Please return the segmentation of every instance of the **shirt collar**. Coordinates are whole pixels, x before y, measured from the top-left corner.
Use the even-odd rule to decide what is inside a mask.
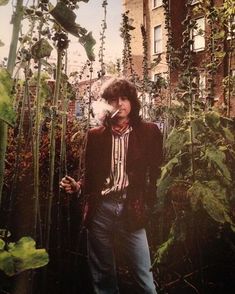
[[[121,128],[116,128],[112,127],[111,130],[112,130],[112,134],[120,136],[122,136],[122,135],[130,133],[132,131],[132,127],[128,124],[126,125]]]

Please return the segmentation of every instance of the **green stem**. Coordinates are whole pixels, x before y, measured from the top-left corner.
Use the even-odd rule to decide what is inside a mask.
[[[67,82],[63,89],[64,96],[63,94],[62,97],[62,127],[61,131],[60,152],[60,160],[59,179],[60,179],[65,175],[67,175],[67,169],[66,150],[66,135],[67,109]],[[58,194],[57,209],[57,225],[56,229],[57,237],[57,248],[59,256],[60,256],[61,242],[61,235],[60,230],[61,216],[60,212],[61,198],[61,193],[60,189]],[[68,231],[68,242],[70,242],[70,210],[69,212],[70,207],[68,204],[68,217],[67,221]]]
[[[35,124],[34,145],[34,201],[35,199],[34,206],[34,236],[36,236],[37,227],[37,223],[39,212],[39,187],[40,183],[39,174],[39,160],[40,154],[39,150],[40,142],[40,119],[41,103],[40,98],[41,100],[40,88],[41,90],[40,84],[41,86],[41,69],[42,65],[41,60],[41,58],[38,62],[37,82],[36,89],[36,111]]]
[[[55,90],[53,100],[53,110],[51,126],[50,143],[50,157],[49,178],[49,192],[48,207],[47,222],[46,243],[46,249],[50,248],[49,247],[50,237],[51,222],[52,206],[53,195],[54,185],[54,180],[55,158],[55,151],[56,125],[57,121],[56,116],[58,101],[60,90],[61,71],[62,69],[62,56],[63,51],[58,49],[57,56],[57,62],[56,77]]]
[[[23,0],[17,0],[16,9],[15,13],[14,14],[14,20],[12,36],[9,53],[8,58],[7,69],[11,76],[12,76],[15,64],[17,46],[20,28],[20,25],[23,14]],[[0,121],[0,205],[1,207],[2,192],[4,179],[5,161],[6,150],[7,142],[7,137],[8,127],[6,123],[2,121]]]
[[[9,53],[8,57],[7,68],[10,74],[12,75],[15,65],[16,55],[18,39],[19,38],[20,26],[23,15],[23,0],[17,0],[16,8],[17,9],[15,10],[13,20],[14,18],[12,35]]]
[[[193,113],[193,102],[192,85],[192,81],[190,76],[190,104],[189,108],[190,122],[190,137],[191,155],[191,165],[192,177],[193,183],[195,180],[195,162],[194,145],[194,137],[192,125]]]
[[[87,129],[89,128],[90,124],[91,108],[91,88],[93,72],[92,61],[90,64],[90,70],[89,68],[90,73],[89,88],[89,96],[88,111],[88,116],[87,125]]]
[[[7,128],[8,130],[7,124],[3,121],[0,120],[0,207],[1,205],[2,199],[1,195],[2,195],[3,182],[4,178],[5,160],[6,149],[7,145]]]
[[[232,60],[232,53],[233,52],[229,51],[228,56],[228,74],[229,72],[228,79],[228,93],[227,108],[227,116],[230,117],[231,113],[230,109],[231,105],[231,74],[230,70],[231,72]]]

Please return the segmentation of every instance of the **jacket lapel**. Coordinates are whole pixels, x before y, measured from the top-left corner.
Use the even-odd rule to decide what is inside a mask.
[[[100,163],[104,168],[104,174],[107,175],[108,175],[109,171],[110,171],[111,161],[112,140],[112,136],[110,130],[107,128],[106,127],[100,135],[100,154],[97,154],[98,158],[100,158]]]
[[[132,170],[137,163],[141,157],[141,141],[139,137],[138,131],[135,126],[131,132],[130,131],[129,142],[127,157],[127,171]],[[142,139],[143,141],[143,138]]]

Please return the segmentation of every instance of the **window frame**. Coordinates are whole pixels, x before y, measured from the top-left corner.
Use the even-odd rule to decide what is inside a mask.
[[[160,4],[158,4],[158,0],[156,0],[152,0],[152,8],[154,9],[162,6],[163,4],[163,2],[164,1],[160,0],[159,1],[161,1]]]
[[[200,72],[202,73],[199,73],[198,85],[199,91],[199,99],[201,100],[205,100],[206,94],[206,74],[204,72]]]
[[[198,75],[193,78],[193,82],[197,84],[198,89],[198,93],[197,96],[200,101],[204,101],[205,103],[206,91],[206,73],[204,72],[198,72]]]
[[[154,25],[153,32],[153,55],[162,53],[163,51],[163,43],[162,28],[162,24],[160,24],[155,26]],[[157,28],[161,29],[160,30],[160,38],[156,40],[156,33],[155,33]],[[159,48],[160,46],[160,50],[157,50],[157,48]],[[161,44],[159,45],[156,44]]]
[[[199,20],[203,20],[203,26],[201,27],[197,27],[197,29],[193,28],[191,30],[191,39],[193,40],[193,44],[192,44],[190,49],[194,52],[197,52],[204,51],[206,46],[205,34],[205,30],[206,22],[204,15],[203,17],[196,18],[195,21],[198,22]],[[201,47],[197,47],[200,45],[195,46],[195,45],[198,40],[199,44],[202,42],[203,45]],[[203,30],[204,34],[202,35],[198,33],[194,33],[200,30]]]
[[[234,27],[232,31],[232,27],[230,27],[235,25],[235,15],[233,15],[233,19],[231,19],[228,23],[228,33],[227,40],[230,40],[235,37],[235,29]]]

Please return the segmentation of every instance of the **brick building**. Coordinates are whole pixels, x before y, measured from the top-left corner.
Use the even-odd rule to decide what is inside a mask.
[[[198,97],[207,103],[209,98],[211,106],[216,103],[221,107],[225,108],[228,115],[235,116],[235,99],[234,94],[235,78],[235,59],[234,52],[235,46],[234,31],[235,18],[233,13],[228,17],[218,9],[222,7],[224,0],[215,0],[206,7],[206,1],[190,0],[192,1],[180,0],[178,1],[170,1],[170,13],[172,36],[172,45],[174,52],[180,52],[178,56],[182,65],[177,69],[171,69],[171,82],[173,85],[178,83],[180,74],[185,68],[182,66],[185,54],[185,50],[189,50],[191,65],[197,68],[197,75],[194,80],[198,85]],[[229,77],[231,85],[233,89],[225,91],[223,86],[225,77]],[[235,4],[233,1],[234,7],[232,8],[235,12]],[[187,32],[189,38],[187,39]]]
[[[143,51],[142,42],[141,25],[143,25],[146,31],[147,37],[149,41],[148,46],[148,53],[149,67],[152,63],[151,71],[149,71],[149,76],[153,81],[155,75],[161,73],[166,73],[168,68],[166,61],[166,54],[167,32],[165,28],[165,22],[164,9],[162,4],[162,0],[123,0],[124,11],[129,11],[129,18],[133,20],[132,25],[136,28],[132,32],[132,41],[131,46],[133,57],[134,68],[136,72],[139,76],[142,76],[142,71]],[[156,61],[160,59],[160,62],[156,62]]]
[[[194,80],[198,85],[198,97],[204,101],[209,100],[212,105],[216,103],[223,107],[229,116],[235,116],[235,58],[234,54],[235,42],[235,16],[231,11],[235,11],[234,7],[230,7],[230,13],[224,17],[219,16],[217,8],[222,6],[225,1],[221,0],[214,0],[208,5],[207,1],[191,0],[164,1],[165,0],[123,0],[124,11],[129,10],[129,16],[133,21],[133,25],[136,29],[132,31],[132,43],[131,45],[135,70],[141,77],[141,67],[143,55],[142,42],[142,38],[140,26],[144,25],[147,34],[148,42],[149,77],[154,81],[159,74],[164,76],[167,72],[173,89],[177,84],[178,86],[180,74],[185,70],[184,63],[186,52],[189,52],[191,65],[198,69]],[[171,56],[178,58],[178,67],[168,67],[166,63],[168,35],[171,39]],[[230,81],[231,89],[225,91],[223,85],[225,76]],[[168,7],[170,32],[167,28],[166,14],[163,3]],[[235,2],[231,0],[231,5],[235,6]]]

